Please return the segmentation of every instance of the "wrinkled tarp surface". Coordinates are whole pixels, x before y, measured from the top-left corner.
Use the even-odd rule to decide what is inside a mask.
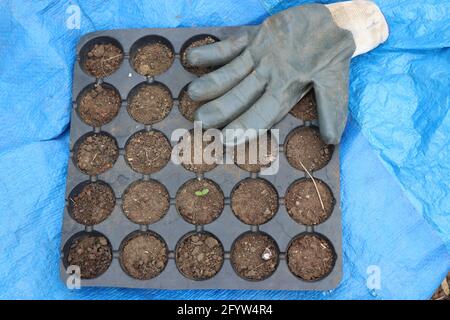
[[[0,2],[0,160],[0,298],[171,299],[211,298],[230,299],[250,298],[293,299],[358,299],[429,298],[450,267],[450,113],[450,0],[376,0],[388,20],[391,35],[385,44],[368,54],[355,58],[351,65],[350,106],[351,114],[342,142],[341,153],[341,181],[342,185],[344,277],[340,286],[331,292],[246,291],[207,290],[199,291],[138,290],[103,288],[86,288],[70,291],[59,279],[59,253],[67,162],[69,158],[68,127],[70,119],[72,70],[76,43],[82,35],[96,30],[124,28],[239,25],[259,23],[270,14],[308,1],[251,0],[123,1],[5,1]],[[379,289],[370,289],[365,285],[371,272],[378,269],[381,281]],[[74,8],[80,8],[80,29],[68,29],[67,19],[73,16]]]

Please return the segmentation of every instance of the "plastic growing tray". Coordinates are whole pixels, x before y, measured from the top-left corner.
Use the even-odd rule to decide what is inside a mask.
[[[307,176],[304,172],[293,168],[288,162],[284,153],[283,145],[289,133],[297,127],[315,125],[315,121],[305,122],[289,114],[274,127],[279,129],[280,158],[278,174],[261,177],[273,184],[278,193],[279,208],[274,217],[267,223],[257,226],[251,226],[243,223],[233,214],[230,204],[230,195],[234,186],[242,180],[250,177],[254,178],[260,175],[242,170],[236,165],[218,165],[215,169],[197,176],[198,179],[207,178],[217,183],[225,195],[225,204],[222,213],[214,222],[206,225],[192,225],[180,216],[175,206],[176,191],[186,182],[197,175],[170,161],[162,170],[150,175],[143,175],[132,170],[124,158],[124,148],[129,137],[141,130],[158,129],[169,139],[173,130],[179,128],[193,129],[193,123],[183,117],[178,108],[178,97],[183,88],[197,76],[185,70],[180,61],[180,52],[187,41],[198,35],[211,35],[221,40],[247,27],[225,27],[218,28],[141,29],[114,30],[91,33],[83,37],[77,46],[77,60],[74,65],[73,92],[70,137],[71,158],[68,165],[67,185],[61,248],[61,276],[64,283],[69,275],[66,271],[67,263],[65,259],[70,242],[74,235],[99,232],[108,239],[113,251],[112,263],[104,273],[94,279],[81,279],[81,286],[90,286],[175,289],[247,289],[270,290],[328,290],[336,287],[341,280],[342,266],[339,158],[339,146],[335,147],[330,161],[325,167],[312,173],[314,177],[322,180],[330,187],[335,199],[334,211],[327,220],[317,226],[307,226],[297,223],[288,215],[284,203],[284,197],[288,188],[294,181]],[[230,250],[234,240],[246,231],[259,231],[269,234],[276,242],[280,250],[278,268],[269,278],[259,281],[245,280],[235,272],[230,261]],[[225,259],[220,271],[213,277],[207,280],[197,281],[186,278],[178,269],[175,262],[175,249],[178,241],[186,234],[193,231],[207,231],[215,235],[222,243],[225,253]],[[124,273],[119,260],[121,242],[136,230],[155,232],[163,238],[168,248],[168,261],[162,273],[149,280],[138,280]],[[328,275],[317,281],[305,281],[292,274],[287,266],[286,251],[291,239],[304,232],[313,232],[325,236],[331,243],[336,253],[334,267]],[[161,182],[167,189],[170,195],[170,207],[166,215],[158,222],[148,225],[141,225],[131,222],[122,211],[121,198],[127,186],[139,179],[147,180],[151,178]],[[108,218],[99,224],[88,226],[77,223],[68,212],[69,196],[73,189],[87,181],[103,181],[113,189],[116,199],[114,210]],[[155,82],[163,83],[170,91],[174,101],[173,107],[165,119],[152,125],[143,125],[133,120],[127,112],[127,98],[131,90],[141,82]],[[77,98],[83,90],[96,82],[106,83],[114,87],[120,94],[122,102],[117,116],[109,123],[101,127],[92,127],[82,121],[77,111]],[[89,176],[77,168],[75,157],[77,141],[85,135],[93,132],[105,132],[116,139],[119,149],[119,156],[112,168],[97,176]],[[173,47],[175,58],[170,68],[160,76],[146,77],[137,73],[130,63],[134,43],[147,36],[157,36],[165,38]],[[112,40],[120,45],[124,54],[124,58],[118,70],[105,78],[97,79],[86,72],[81,65],[83,55],[93,44]]]

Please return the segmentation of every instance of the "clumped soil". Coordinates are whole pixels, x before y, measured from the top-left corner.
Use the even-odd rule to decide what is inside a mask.
[[[196,67],[188,63],[187,58],[187,52],[189,49],[199,47],[205,45],[211,44],[216,42],[217,40],[210,36],[205,36],[205,37],[192,42],[181,54],[181,60],[182,64],[186,70],[199,76],[208,73],[217,69],[217,67],[201,66]]]
[[[219,156],[212,147],[207,147],[215,142],[214,137],[211,137],[211,141],[204,141],[208,138],[202,139],[202,144],[199,149],[200,144],[195,145],[195,141],[194,136],[192,130],[189,135],[186,135],[181,138],[181,142],[184,139],[189,139],[190,145],[190,158],[188,155],[186,161],[182,161],[182,166],[187,170],[197,173],[202,173],[210,171],[214,169],[217,165],[218,160]],[[212,163],[207,163],[205,158],[205,154],[211,157],[215,161]],[[188,150],[181,150],[179,154],[183,159],[186,151],[187,154]],[[195,156],[196,152],[198,154],[197,158],[201,158],[202,159],[199,163],[195,163],[196,158]],[[206,154],[204,149],[208,148],[211,152],[210,154]]]
[[[171,155],[171,145],[165,136],[159,131],[152,130],[150,131],[142,131],[134,134],[126,144],[125,153],[126,160],[134,171],[144,174],[150,174],[161,170],[167,163],[170,159]]]
[[[113,89],[96,83],[93,88],[87,91],[82,97],[79,104],[78,112],[82,120],[86,123],[94,127],[99,127],[108,123],[118,114],[121,103],[120,95]]]
[[[115,72],[119,67],[123,60],[124,55],[121,49],[113,44],[96,44],[87,54],[85,61],[85,68],[89,73],[97,78],[102,78],[107,76]]]
[[[203,280],[211,278],[218,273],[222,266],[224,259],[224,251],[221,244],[217,238],[207,233],[194,233],[182,239],[182,241],[177,245],[176,254],[176,264],[181,273],[188,278],[195,280]]]
[[[286,144],[286,156],[289,163],[295,168],[299,170],[304,171],[302,164],[305,166],[308,171],[314,171],[323,168],[331,159],[334,148],[334,146],[325,144],[322,140],[318,129],[314,127],[302,127],[297,129],[289,135]]]
[[[179,99],[179,109],[182,115],[188,120],[193,122],[194,120],[194,114],[196,110],[202,106],[205,102],[203,101],[195,101],[191,99],[186,89],[183,89],[180,94]]]
[[[171,95],[169,91],[161,85],[157,84],[143,84],[137,88],[136,92],[130,97],[128,105],[128,112],[135,121],[145,124],[152,124],[162,120],[170,113],[173,103]]]
[[[276,143],[269,135],[266,139],[266,148],[264,153],[260,158],[260,149],[262,149],[260,146],[260,139],[258,136],[257,141],[256,154],[253,154],[253,148],[251,158],[250,153],[251,149],[248,142],[246,142],[243,149],[239,146],[235,148],[235,162],[240,168],[249,172],[257,172],[261,171],[261,169],[269,167],[276,158],[278,151],[278,146],[276,146]],[[274,151],[271,150],[272,144],[274,145]]]
[[[165,215],[169,208],[170,202],[170,198],[166,189],[162,184],[155,180],[143,181],[140,180],[133,183],[128,187],[124,193],[122,201],[122,210],[129,219],[135,223],[142,224],[149,224],[157,222]]]
[[[155,76],[163,73],[170,68],[173,62],[174,58],[174,54],[171,49],[166,45],[160,42],[153,42],[137,48],[136,52],[132,60],[132,65],[136,72],[142,75],[147,76]]]
[[[77,148],[76,157],[77,166],[80,170],[89,175],[97,175],[102,173],[113,167],[114,164],[118,158],[119,152],[118,146],[115,139],[105,134],[99,134],[95,133],[84,138]]]
[[[317,106],[314,90],[310,90],[291,110],[290,113],[295,117],[303,120],[304,121],[310,121],[318,119]]]
[[[255,179],[246,179],[240,182],[237,187],[233,191],[231,197],[231,206],[234,213],[242,222],[251,225],[258,225],[263,224],[270,220],[276,213],[278,209],[278,197],[275,189],[268,181],[257,178]]]
[[[293,274],[305,280],[311,281],[320,279],[327,275],[332,269],[334,265],[334,251],[331,246],[327,241],[316,235],[310,234],[300,235],[300,236],[293,240],[288,249],[287,256],[288,267]]]
[[[303,179],[293,183],[288,189],[285,198],[285,202],[288,213],[296,222],[306,225],[316,225],[322,223],[331,215],[335,202],[332,192],[328,186],[322,181],[318,179],[315,179],[316,184],[324,206],[324,209],[322,208],[318,194],[313,182],[311,179]]]
[[[231,250],[231,262],[236,272],[245,279],[257,281],[265,279],[272,275],[275,271],[278,264],[279,250],[274,240],[268,235],[261,233],[250,233],[250,232],[241,236],[235,241]]]
[[[96,182],[91,182],[84,186],[79,193],[69,197],[69,211],[74,220],[83,225],[94,225],[100,223],[110,216],[114,208],[116,200],[113,190],[109,186],[104,183]]]
[[[139,233],[124,241],[127,241],[121,246],[120,259],[121,264],[125,272],[132,277],[141,280],[147,280],[155,277],[161,273],[164,269],[168,260],[167,247],[163,240],[151,232],[146,232],[144,233]]]
[[[106,271],[110,265],[112,260],[112,250],[106,237],[99,235],[82,235],[74,240],[69,247],[67,259],[68,266],[73,265],[80,267],[81,274],[81,278],[86,279],[90,279],[98,277]]]
[[[178,192],[176,198],[176,206],[178,211],[189,223],[197,225],[202,225],[210,223],[219,217],[224,207],[224,196],[222,190],[213,181],[206,179],[199,180],[193,179],[184,184]]]

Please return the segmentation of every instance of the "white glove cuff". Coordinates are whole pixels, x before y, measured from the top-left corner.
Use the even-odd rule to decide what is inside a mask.
[[[350,31],[353,36],[356,48],[353,57],[367,52],[373,49],[383,42],[388,38],[389,32],[387,23],[379,7],[374,2],[363,0],[355,0],[335,3],[327,5],[326,6],[330,11],[334,21],[339,27]]]

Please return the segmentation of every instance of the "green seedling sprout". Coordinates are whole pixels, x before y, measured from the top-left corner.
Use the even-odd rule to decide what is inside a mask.
[[[209,193],[209,189],[207,188],[203,188],[205,189],[195,191],[194,195],[195,194],[197,196],[201,197],[207,195]]]

